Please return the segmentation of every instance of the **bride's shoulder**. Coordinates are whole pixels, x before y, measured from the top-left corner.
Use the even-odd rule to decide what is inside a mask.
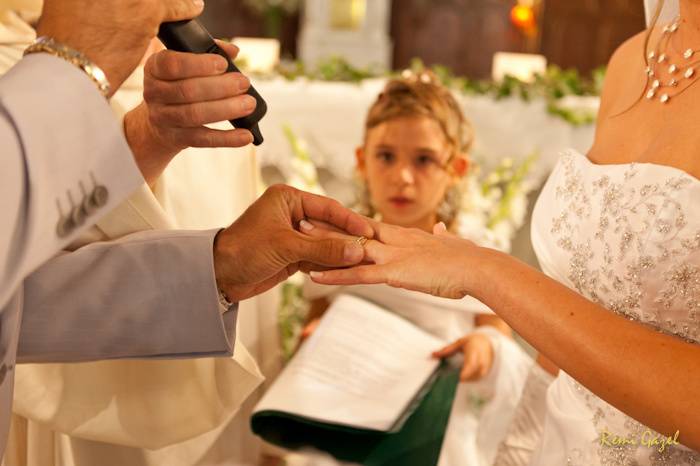
[[[646,52],[657,41],[662,33],[662,28],[657,26],[652,29],[648,29],[640,32],[623,42],[614,52],[609,60],[607,74],[609,76],[619,74],[625,75],[632,74],[637,74],[641,68],[642,72],[647,67]]]
[[[605,114],[607,109],[628,105],[639,97],[646,83],[646,75],[645,70],[647,66],[646,57],[646,49],[648,29],[635,35],[624,42],[614,52],[608,63],[601,102],[601,114]],[[650,44],[657,33],[656,30],[651,30]]]
[[[626,61],[632,59],[639,59],[644,57],[644,46],[648,32],[646,30],[636,34],[623,42],[614,52],[610,60],[609,66],[613,66],[617,64],[621,61]]]
[[[653,44],[655,39],[660,32],[657,27],[656,29],[642,31],[623,42],[614,52],[608,64],[608,76],[614,76],[617,74],[625,75],[634,73],[635,75],[646,68],[646,50],[649,44]]]

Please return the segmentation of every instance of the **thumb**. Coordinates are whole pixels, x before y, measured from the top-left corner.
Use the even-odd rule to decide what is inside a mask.
[[[463,342],[461,338],[437,351],[433,352],[432,355],[435,358],[442,359],[451,356],[456,353],[462,350]]]
[[[355,242],[344,239],[334,238],[315,238],[306,236],[299,234],[294,262],[310,262],[319,265],[331,267],[340,267],[358,264],[364,257],[364,250],[363,246]]]
[[[204,8],[204,0],[169,0],[163,3],[164,10],[162,22],[168,22],[191,19],[200,15]]]
[[[472,352],[465,355],[462,369],[460,373],[460,380],[463,382],[467,381],[472,380],[479,369],[478,360],[477,355]]]

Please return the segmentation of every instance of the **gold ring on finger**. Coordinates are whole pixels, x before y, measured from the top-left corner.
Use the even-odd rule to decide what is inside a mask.
[[[364,236],[360,236],[356,238],[355,242],[361,246],[363,246],[368,242],[368,238]]]

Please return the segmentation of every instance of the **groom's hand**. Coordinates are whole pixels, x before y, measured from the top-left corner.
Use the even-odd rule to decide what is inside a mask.
[[[364,249],[353,238],[357,236],[374,237],[374,231],[365,218],[341,206],[337,201],[303,192],[284,185],[278,185],[270,188],[229,227],[218,234],[214,245],[214,261],[217,284],[231,301],[240,301],[268,290],[300,269],[319,269],[351,266],[360,263],[364,257]],[[350,235],[345,238],[314,238],[298,231],[299,224],[307,219],[325,222]]]

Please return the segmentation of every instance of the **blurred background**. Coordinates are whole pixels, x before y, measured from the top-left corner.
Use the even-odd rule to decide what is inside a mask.
[[[551,63],[566,68],[573,67],[585,74],[606,63],[615,48],[627,38],[645,28],[643,2],[635,0],[344,0],[207,0],[204,21],[212,33],[220,37],[272,37],[280,40],[282,57],[298,59],[305,54],[300,48],[305,27],[306,16],[321,4],[329,9],[331,28],[338,30],[362,30],[367,22],[375,22],[376,3],[388,12],[381,25],[390,42],[390,55],[388,63],[393,70],[408,67],[413,57],[420,57],[427,65],[440,64],[450,67],[455,73],[475,78],[490,77],[494,53],[501,51],[541,54]]]

